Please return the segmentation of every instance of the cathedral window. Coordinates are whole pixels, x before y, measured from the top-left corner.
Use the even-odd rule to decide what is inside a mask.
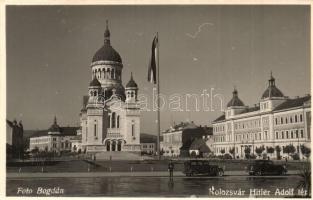
[[[102,69],[103,77],[104,79],[106,76],[106,72],[104,68]]]
[[[132,136],[134,136],[134,132],[135,126],[134,121],[132,121],[132,129],[131,130]]]
[[[299,116],[295,115],[295,123],[297,123],[298,119],[298,117]]]
[[[303,130],[300,130],[300,137],[303,138],[304,137],[304,133]]]
[[[293,120],[291,116],[290,119],[290,123],[293,123]]]
[[[94,124],[94,136],[97,137],[97,124]]]
[[[111,75],[111,79],[114,79],[114,74],[115,70],[113,69],[112,68]]]
[[[94,91],[94,96],[97,96],[97,91]]]
[[[119,128],[120,124],[120,116],[117,116],[117,128]]]
[[[107,71],[107,78],[110,78],[111,74],[110,68],[108,68]]]
[[[112,128],[115,128],[116,123],[115,125],[116,119],[116,115],[114,111],[112,114]]]
[[[111,115],[108,115],[108,127],[111,128]]]

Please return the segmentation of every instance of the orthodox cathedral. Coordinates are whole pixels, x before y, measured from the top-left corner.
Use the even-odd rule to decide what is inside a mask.
[[[123,151],[132,152],[140,152],[140,111],[137,98],[138,92],[138,87],[131,74],[130,79],[125,88],[122,83],[122,72],[123,66],[122,59],[118,52],[112,47],[110,39],[110,33],[107,20],[106,25],[106,29],[104,33],[104,45],[94,54],[90,67],[91,67],[92,79],[88,88],[88,96],[83,96],[83,107],[80,113],[80,118],[82,139],[81,141],[82,149],[87,152]]]

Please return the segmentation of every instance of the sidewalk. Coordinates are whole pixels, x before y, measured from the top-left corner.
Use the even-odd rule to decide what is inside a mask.
[[[32,178],[36,177],[41,178],[39,177],[46,178],[63,178],[74,177],[72,178],[79,177],[87,177],[85,178],[92,177],[167,177],[169,176],[169,172],[165,171],[157,171],[151,172],[153,171],[149,172],[74,172],[70,173],[66,172],[66,173],[62,172],[58,173],[53,172],[53,173],[46,172],[42,173],[22,173],[24,172],[18,173],[7,173],[7,178],[11,178],[15,179],[22,178]],[[248,176],[246,172],[244,171],[225,171],[224,177],[225,176]],[[186,177],[186,175],[179,171],[175,171],[174,173],[174,177]],[[295,170],[293,171],[289,171],[286,176],[295,175],[299,172]],[[262,176],[265,177],[280,177],[278,176]],[[205,176],[197,176],[199,177],[203,177],[208,178]],[[193,177],[187,177],[190,178],[195,178]]]

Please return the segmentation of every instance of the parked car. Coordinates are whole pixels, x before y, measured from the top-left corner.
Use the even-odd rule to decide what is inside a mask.
[[[248,171],[249,175],[256,175],[260,176],[265,175],[284,175],[287,173],[287,169],[286,165],[276,164],[274,164],[274,162],[270,160],[255,160],[245,168]]]
[[[215,176],[223,176],[224,174],[224,170],[217,165],[211,165],[208,161],[202,160],[190,160],[185,162],[184,163],[184,169],[183,173],[185,173],[187,177],[188,176],[200,175],[200,174],[204,175]]]

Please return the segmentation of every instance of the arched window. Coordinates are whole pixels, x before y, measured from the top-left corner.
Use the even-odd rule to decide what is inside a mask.
[[[115,70],[113,69],[112,68],[111,75],[111,79],[114,79],[114,74]]]
[[[293,120],[291,116],[290,119],[290,123],[293,123]]]
[[[107,78],[110,78],[111,74],[111,71],[109,67],[107,70]]]
[[[103,78],[106,78],[106,73],[105,68],[102,69],[103,73],[102,71],[103,75]]]
[[[132,121],[132,128],[131,131],[133,137],[134,135],[134,133],[135,129],[134,131],[135,127],[134,121]]]
[[[97,125],[95,121],[94,128],[94,136],[97,137]]]
[[[94,91],[94,96],[97,96],[97,91]]]
[[[111,128],[111,115],[108,115],[108,127]]]
[[[298,117],[299,116],[295,115],[295,123],[297,123],[298,119]]]
[[[116,115],[114,111],[112,114],[112,128],[116,128],[115,127],[116,123],[115,125]]]
[[[117,128],[119,128],[120,124],[120,116],[117,116]]]
[[[93,96],[93,91],[90,91],[90,96]]]

